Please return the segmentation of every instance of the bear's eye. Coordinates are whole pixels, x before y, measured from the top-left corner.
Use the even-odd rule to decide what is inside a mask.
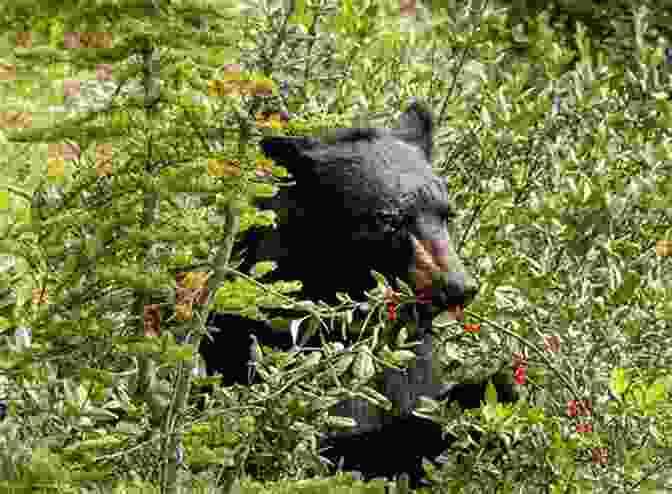
[[[442,220],[443,221],[448,224],[452,223],[456,215],[456,214],[451,207],[445,206],[446,207],[442,207],[439,211],[439,216]]]

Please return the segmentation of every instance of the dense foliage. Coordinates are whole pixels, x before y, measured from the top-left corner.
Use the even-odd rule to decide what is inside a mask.
[[[663,492],[671,488],[672,393],[672,263],[671,88],[672,60],[665,2],[614,2],[577,11],[560,2],[429,2],[425,5],[387,0],[319,0],[220,2],[57,2],[14,0],[1,13],[2,138],[0,320],[0,486],[10,492],[215,492],[217,484],[232,489],[324,492],[383,491],[382,482],[366,484],[342,478],[293,482],[322,471],[316,448],[316,435],[339,421],[325,411],[345,395],[380,401],[361,369],[399,362],[374,336],[358,345],[359,364],[349,367],[331,350],[296,356],[290,371],[286,353],[267,354],[268,381],[252,388],[218,388],[199,412],[193,382],[200,384],[196,353],[209,303],[256,318],[267,307],[290,305],[307,317],[305,324],[349,324],[355,304],[346,298],[336,307],[293,301],[291,280],[266,286],[249,276],[232,276],[242,254],[234,239],[253,225],[271,224],[274,216],[256,211],[251,200],[274,194],[273,179],[287,172],[262,157],[256,144],[262,134],[317,134],[332,127],[391,123],[412,95],[430,103],[438,123],[434,165],[450,186],[456,206],[461,255],[478,276],[481,289],[464,326],[436,321],[442,333],[436,351],[445,365],[445,380],[464,381],[507,368],[518,382],[523,401],[510,407],[490,401],[475,413],[461,415],[428,400],[422,409],[457,435],[477,427],[483,445],[446,458],[445,465],[430,472],[436,492]],[[370,333],[386,324],[383,279],[370,301],[377,311]],[[495,463],[484,445],[496,436],[509,444],[506,457]],[[238,483],[245,470],[276,484]],[[333,366],[346,367],[339,379],[330,379]]]

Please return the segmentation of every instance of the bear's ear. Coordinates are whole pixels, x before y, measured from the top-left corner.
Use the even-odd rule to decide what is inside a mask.
[[[420,148],[428,162],[431,162],[432,150],[433,126],[432,116],[429,110],[414,98],[407,109],[400,117],[398,128],[393,130],[392,133],[395,137],[409,144]]]

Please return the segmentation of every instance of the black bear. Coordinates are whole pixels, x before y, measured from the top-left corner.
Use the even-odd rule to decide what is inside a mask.
[[[465,408],[478,406],[484,395],[484,383],[450,386],[434,382],[432,368],[432,318],[447,309],[455,319],[462,320],[464,308],[477,294],[477,285],[456,253],[449,231],[453,214],[445,182],[433,172],[431,165],[433,123],[430,113],[417,102],[412,102],[395,129],[361,128],[336,130],[321,139],[306,137],[264,137],[260,143],[264,154],[286,168],[297,182],[292,187],[286,187],[260,207],[275,209],[278,220],[278,229],[256,229],[243,240],[248,255],[240,268],[243,272],[262,260],[275,260],[279,265],[264,280],[297,279],[303,282],[302,298],[336,303],[335,292],[345,292],[355,300],[363,300],[365,291],[377,286],[370,270],[377,270],[393,283],[397,276],[416,291],[417,303],[408,316],[415,320],[417,329],[416,359],[405,372],[386,370],[383,377],[385,394],[395,406],[398,415],[381,417],[368,412],[366,405],[350,400],[337,408],[356,418],[360,426],[351,433],[332,435],[324,441],[326,458],[340,461],[342,468],[361,471],[366,477],[395,475],[406,471],[416,486],[422,474],[422,457],[433,459],[449,446],[451,439],[444,439],[441,426],[411,414],[419,395],[457,401]],[[249,382],[250,334],[262,344],[287,350],[294,344],[288,334],[279,334],[263,321],[255,321],[229,314],[212,314],[208,322],[213,334],[203,340],[201,351],[209,374],[222,373],[224,385]],[[500,401],[513,401],[513,391],[510,386],[498,384],[497,389]],[[394,449],[393,458],[385,457],[387,441]],[[398,451],[395,444],[405,444]]]
[[[333,434],[323,441],[324,455],[343,470],[360,472],[366,479],[381,477],[393,478],[402,473],[408,473],[411,487],[416,488],[425,484],[422,458],[433,461],[447,449],[457,438],[451,435],[444,435],[441,425],[410,413],[387,418],[382,425],[377,425],[364,430],[358,430]],[[484,399],[487,381],[477,383],[466,383],[447,385],[433,398],[458,403],[462,409],[477,408]],[[496,390],[498,402],[509,403],[514,402],[516,397],[512,386],[508,383],[503,374],[497,374],[491,377]],[[480,434],[474,430],[470,435],[474,441],[479,441]]]

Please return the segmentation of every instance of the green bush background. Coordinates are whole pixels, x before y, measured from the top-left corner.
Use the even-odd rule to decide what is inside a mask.
[[[469,309],[468,323],[481,322],[478,335],[438,321],[443,330],[435,353],[445,365],[445,380],[476,379],[512,362],[514,351],[528,355],[527,380],[519,388],[523,401],[508,407],[490,401],[480,410],[462,417],[431,402],[423,409],[458,433],[472,426],[512,443],[502,458],[479,445],[431,472],[436,492],[560,493],[667,492],[672,487],[671,262],[660,245],[672,241],[671,106],[670,2],[600,3],[586,2],[418,2],[413,13],[388,0],[308,0],[253,2],[55,2],[13,0],[1,13],[2,113],[0,196],[0,395],[8,405],[8,417],[0,423],[0,487],[7,492],[383,492],[385,482],[359,483],[347,476],[299,481],[320,472],[315,436],[332,422],[325,409],[346,395],[380,399],[353,369],[335,381],[329,377],[342,358],[329,351],[295,357],[300,367],[287,370],[287,355],[270,355],[264,362],[270,379],[255,388],[218,388],[202,413],[196,410],[191,378],[207,306],[194,304],[191,320],[174,318],[176,272],[209,271],[212,303],[259,318],[264,308],[289,303],[295,283],[260,284],[253,279],[229,277],[240,254],[231,241],[251,226],[272,223],[273,215],[256,211],[250,199],[272,195],[275,187],[258,176],[261,167],[280,178],[287,172],[263,161],[256,144],[262,133],[315,134],[338,126],[391,124],[413,95],[428,103],[437,121],[434,167],[445,178],[455,202],[460,253],[480,280],[481,292]],[[354,304],[345,298],[339,307],[301,304],[309,322],[330,317],[347,324]],[[68,48],[68,33],[111,33],[110,46]],[[144,338],[143,309],[158,303],[164,316],[159,338]],[[112,174],[97,177],[96,148],[102,144],[112,145]],[[76,142],[82,154],[75,160],[58,161],[47,145]],[[389,361],[381,343],[368,336],[355,351]],[[570,400],[590,400],[591,415],[568,415]],[[228,163],[222,173],[208,174],[208,159]],[[96,79],[102,63],[113,66],[111,81]],[[48,304],[33,304],[35,289],[48,291]],[[15,333],[16,327],[31,329],[31,345]],[[556,336],[560,350],[549,352],[544,343]],[[69,81],[79,81],[78,90],[63,96]],[[31,123],[16,125],[16,116],[27,114]],[[242,65],[237,77],[229,64]],[[575,431],[589,423],[593,432]]]

